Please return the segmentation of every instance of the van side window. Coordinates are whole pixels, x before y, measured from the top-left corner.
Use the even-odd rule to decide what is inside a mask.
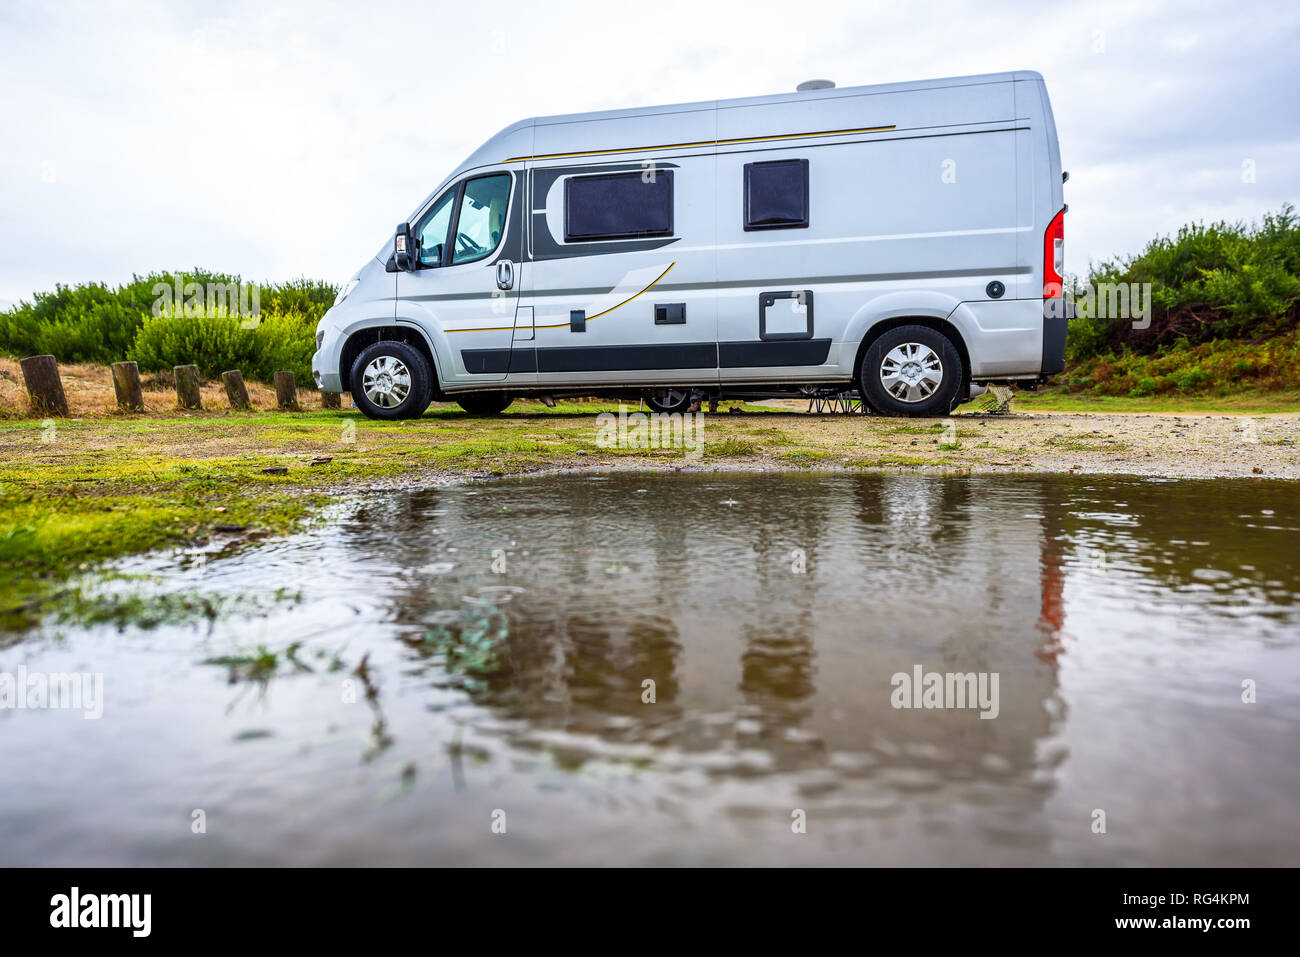
[[[673,173],[670,169],[569,177],[565,182],[565,241],[570,242],[638,238],[673,235]]]
[[[504,229],[511,177],[508,173],[471,179],[465,184],[462,201],[456,223],[456,235],[451,261],[453,265],[475,261],[486,257],[499,245]]]
[[[428,267],[441,266],[456,195],[459,191],[453,187],[438,201],[416,230],[417,243],[420,265]]]
[[[809,186],[808,159],[791,159],[746,164],[744,168],[744,227],[745,231],[786,228],[805,228],[809,226]]]

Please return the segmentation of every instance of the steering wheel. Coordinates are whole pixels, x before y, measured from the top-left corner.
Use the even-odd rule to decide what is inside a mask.
[[[458,234],[456,242],[462,253],[469,255],[477,254],[485,251],[473,241],[464,233]]]

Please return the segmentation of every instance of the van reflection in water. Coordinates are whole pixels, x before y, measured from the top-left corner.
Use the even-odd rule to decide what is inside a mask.
[[[559,476],[370,494],[321,527],[208,562],[198,577],[163,555],[124,568],[153,575],[149,588],[186,595],[290,590],[302,600],[220,620],[209,629],[168,622],[149,630],[93,624],[60,626],[61,640],[0,647],[0,672],[64,673],[91,662],[105,677],[102,721],[65,711],[0,711],[0,751],[33,772],[0,792],[0,862],[61,864],[169,864],[1090,864],[1094,865],[1295,864],[1300,846],[1292,821],[1300,777],[1295,728],[1300,725],[1300,495],[1292,483],[1095,477],[685,473]],[[231,665],[262,644],[271,666]],[[209,824],[200,840],[189,829],[197,809]],[[137,579],[106,584],[130,593]]]
[[[901,478],[842,481],[828,486],[824,478],[753,479],[740,484],[695,479],[671,486],[634,478],[573,479],[574,490],[558,500],[544,486],[524,484],[473,496],[428,492],[376,504],[357,515],[358,554],[372,546],[372,527],[457,529],[457,554],[487,555],[505,546],[505,574],[465,571],[450,590],[444,572],[445,542],[435,539],[411,562],[433,569],[392,595],[392,612],[413,655],[443,658],[460,637],[497,629],[502,644],[490,667],[460,683],[476,701],[519,723],[502,732],[514,747],[558,750],[570,770],[617,754],[702,774],[712,781],[775,779],[762,801],[802,807],[810,795],[840,794],[834,816],[918,814],[931,802],[969,801],[990,786],[1015,797],[999,814],[1015,820],[1040,807],[1051,781],[1039,748],[1065,710],[1057,694],[1055,658],[1064,624],[1061,532],[1033,487],[1020,487],[1010,506],[964,479]],[[984,721],[976,699],[964,707],[896,708],[892,677],[919,670],[997,684],[997,706]],[[740,794],[730,813],[748,816],[764,813],[756,792]],[[1017,842],[1045,848],[1048,835],[1026,833],[1018,823]]]

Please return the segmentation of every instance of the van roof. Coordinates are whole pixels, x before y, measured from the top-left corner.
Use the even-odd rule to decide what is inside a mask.
[[[998,73],[870,85],[834,88],[801,92],[793,91],[749,97],[660,105],[614,110],[532,117],[511,125],[507,130],[514,130],[531,125],[554,125],[589,120],[608,119],[748,106],[812,99],[833,99],[838,97],[882,94],[914,89],[926,89],[1028,80],[1042,80],[1042,75],[1035,71],[1011,71]]]
[[[451,181],[476,168],[499,164],[509,158],[531,155],[535,130],[539,128],[606,120],[670,115],[795,102],[827,101],[839,98],[894,93],[903,91],[1004,83],[1020,80],[1043,80],[1038,72],[1028,70],[861,86],[841,87],[800,92],[794,91],[759,96],[640,107],[614,110],[532,117],[512,123],[488,139],[450,173],[416,208],[416,213]]]

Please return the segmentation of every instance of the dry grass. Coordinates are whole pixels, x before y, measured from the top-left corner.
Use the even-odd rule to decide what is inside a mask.
[[[71,417],[123,417],[117,409],[110,368],[104,365],[60,363],[59,368]],[[32,415],[18,360],[0,356],[0,418],[18,418]],[[145,413],[178,413],[176,394],[170,372],[153,376],[141,373]],[[204,381],[201,391],[202,411],[184,413],[191,415],[228,414],[230,410],[223,385],[219,379]],[[246,384],[252,408],[267,410],[276,408],[274,387],[249,380]],[[319,410],[321,406],[320,394],[315,390],[298,388],[298,402],[304,410]],[[343,405],[350,408],[350,400],[345,398]]]

